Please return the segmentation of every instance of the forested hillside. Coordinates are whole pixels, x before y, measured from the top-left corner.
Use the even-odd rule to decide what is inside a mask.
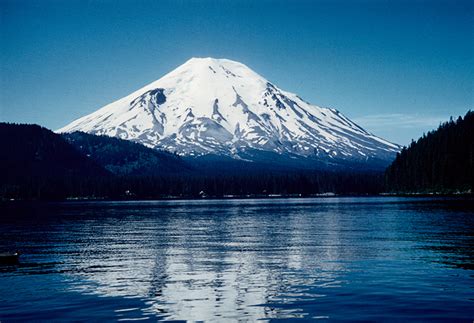
[[[100,136],[79,132],[61,134],[65,139],[78,150],[96,162],[103,167],[116,175],[153,176],[167,174],[175,174],[179,173],[184,174],[191,171],[192,167],[180,158],[171,153],[150,148],[134,142],[106,136]]]
[[[437,130],[430,132],[411,144],[408,148],[404,148],[397,156],[395,160],[388,168],[385,175],[386,186],[389,191],[396,192],[438,192],[443,193],[472,191],[474,180],[474,112],[469,111],[465,116],[442,124]]]
[[[23,125],[0,123],[0,196],[30,198],[50,198],[58,196],[66,196],[73,193],[78,194],[84,193],[91,194],[101,194],[94,189],[98,186],[91,184],[110,178],[111,174],[96,163],[79,152],[58,135],[48,129],[35,125]],[[84,187],[87,182],[87,190],[81,191]]]
[[[340,194],[374,194],[380,192],[383,186],[383,173],[365,169],[318,169],[316,164],[314,169],[293,167],[273,166],[270,162],[262,163],[239,161],[229,162],[212,159],[184,159],[169,153],[148,148],[138,144],[119,139],[80,133],[60,135],[38,125],[19,125],[2,123],[0,127],[0,199],[55,199],[59,200],[72,197],[120,199],[150,199],[174,197],[181,198],[239,196],[299,195],[304,196],[329,192]]]

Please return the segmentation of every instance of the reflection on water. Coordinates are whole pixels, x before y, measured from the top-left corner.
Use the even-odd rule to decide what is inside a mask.
[[[471,201],[380,198],[330,198],[324,199],[239,200],[211,201],[109,202],[44,204],[4,206],[0,231],[3,248],[22,250],[24,254],[20,266],[0,266],[0,287],[15,288],[15,295],[0,294],[0,319],[45,319],[53,316],[65,318],[125,319],[154,318],[177,320],[280,319],[284,318],[361,320],[374,319],[471,319],[474,315],[474,282],[472,269],[474,262],[474,220]]]

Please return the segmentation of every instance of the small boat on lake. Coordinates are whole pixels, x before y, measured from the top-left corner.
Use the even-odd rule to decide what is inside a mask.
[[[7,265],[14,264],[18,264],[19,260],[20,253],[18,252],[4,252],[0,253],[0,264],[9,264]]]

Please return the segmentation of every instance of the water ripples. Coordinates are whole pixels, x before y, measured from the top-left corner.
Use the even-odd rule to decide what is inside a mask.
[[[97,319],[131,320],[154,319],[187,320],[326,319],[355,320],[419,318],[467,318],[472,315],[473,266],[473,214],[468,210],[432,207],[440,201],[421,203],[407,199],[358,199],[124,202],[74,203],[48,204],[40,207],[10,210],[3,222],[0,231],[5,247],[23,250],[21,265],[0,267],[0,284],[14,286],[18,291],[14,298],[0,297],[0,311],[6,318],[47,319],[51,312],[40,310],[49,307],[62,317],[79,320],[88,316]],[[35,288],[39,288],[47,299],[33,297]],[[33,305],[25,311],[25,301]]]

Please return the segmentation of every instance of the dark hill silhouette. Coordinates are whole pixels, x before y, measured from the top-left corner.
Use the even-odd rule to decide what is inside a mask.
[[[3,195],[30,197],[52,198],[58,196],[62,197],[69,192],[71,188],[77,186],[79,182],[83,182],[92,179],[106,178],[111,176],[111,173],[104,169],[94,161],[86,157],[65,141],[62,137],[47,129],[37,125],[14,124],[0,123],[0,190]]]
[[[416,141],[412,142],[408,148],[404,148],[397,156],[393,163],[387,168],[385,176],[387,190],[394,192],[439,192],[444,193],[473,191],[474,181],[474,112],[470,111],[463,118],[459,117],[455,122],[452,118],[449,122],[441,124],[438,129],[430,132]]]

